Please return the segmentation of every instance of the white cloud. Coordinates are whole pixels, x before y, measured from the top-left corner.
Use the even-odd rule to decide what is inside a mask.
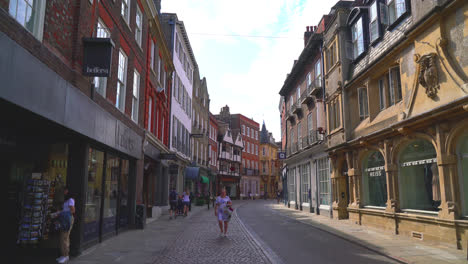
[[[335,1],[299,0],[240,0],[236,1],[218,0],[162,0],[162,12],[173,12],[178,14],[179,19],[184,21],[200,70],[201,75],[207,78],[211,102],[211,112],[217,114],[222,106],[229,105],[232,113],[240,113],[248,117],[253,117],[260,125],[264,119],[267,127],[274,135],[276,140],[280,140],[280,123],[278,107],[279,99],[278,93],[293,65],[293,61],[297,59],[303,47],[303,36],[306,26],[317,25],[324,14],[328,14]],[[201,33],[225,35],[283,36],[288,38],[254,38],[198,35],[190,33]]]

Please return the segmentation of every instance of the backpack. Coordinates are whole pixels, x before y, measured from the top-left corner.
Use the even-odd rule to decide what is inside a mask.
[[[177,193],[175,191],[171,191],[170,196],[169,195],[171,201],[177,200]]]

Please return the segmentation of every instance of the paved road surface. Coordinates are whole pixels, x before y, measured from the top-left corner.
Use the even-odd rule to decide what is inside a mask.
[[[279,263],[345,263],[349,264],[354,263],[358,264],[369,263],[375,264],[388,263],[398,263],[393,260],[365,248],[361,246],[343,239],[334,235],[280,214],[272,210],[267,204],[274,201],[257,200],[248,203],[237,209],[238,216],[260,244],[266,250],[273,261]]]

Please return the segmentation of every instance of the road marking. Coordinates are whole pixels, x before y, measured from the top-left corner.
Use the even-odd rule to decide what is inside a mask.
[[[237,213],[237,210],[235,210],[234,213],[235,214],[240,226],[250,237],[263,253],[272,264],[285,264],[285,263],[268,245],[260,238],[258,236],[253,230],[243,223],[243,222]]]

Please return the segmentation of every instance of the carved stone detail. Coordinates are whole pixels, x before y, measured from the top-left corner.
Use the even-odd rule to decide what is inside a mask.
[[[416,55],[416,62],[419,64],[420,68],[418,79],[419,84],[426,89],[426,93],[429,98],[434,99],[437,95],[438,91],[440,88],[437,68],[436,63],[437,53],[430,53],[422,56]]]

